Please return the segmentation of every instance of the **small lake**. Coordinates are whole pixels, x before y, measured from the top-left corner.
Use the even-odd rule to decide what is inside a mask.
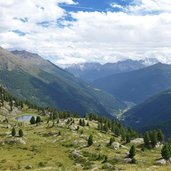
[[[33,115],[27,114],[24,115],[16,117],[16,120],[21,122],[26,121],[30,121],[30,120]]]

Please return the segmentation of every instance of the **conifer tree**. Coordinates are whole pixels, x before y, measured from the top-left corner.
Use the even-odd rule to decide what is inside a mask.
[[[82,124],[83,128],[85,125],[85,120],[83,119]]]
[[[35,124],[36,122],[35,117],[33,115],[30,120],[30,124]]]
[[[41,120],[40,116],[37,116],[36,118],[36,122],[35,120],[36,124],[38,124],[42,121]]]
[[[13,99],[11,97],[9,103],[10,107],[10,111],[14,110],[13,109]]]
[[[150,137],[152,146],[155,147],[158,141],[157,132],[155,129],[153,132],[152,131]]]
[[[130,135],[126,135],[126,143],[130,143],[131,140]]]
[[[14,127],[13,126],[11,133],[12,136],[14,137],[16,135],[16,131]]]
[[[110,147],[115,140],[114,137],[111,137],[109,141],[109,145]]]
[[[171,146],[169,144],[165,144],[162,149],[161,152],[162,157],[167,160],[171,158]]]
[[[149,147],[150,143],[150,136],[149,132],[145,132],[144,137],[144,143],[146,147]]]
[[[157,135],[157,137],[158,141],[162,143],[164,140],[164,136],[163,132],[159,129]]]
[[[23,137],[23,132],[21,128],[19,131],[19,137]]]
[[[136,149],[134,145],[132,145],[129,152],[129,157],[133,159],[136,154]]]
[[[79,125],[82,126],[82,120],[80,118],[79,123]]]
[[[92,134],[91,134],[88,139],[88,146],[91,146],[93,143],[93,138]]]

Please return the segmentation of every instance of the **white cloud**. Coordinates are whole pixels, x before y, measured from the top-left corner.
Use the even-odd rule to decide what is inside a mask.
[[[169,11],[169,6],[171,10],[171,3],[165,0],[144,0],[140,1],[136,0],[134,4],[136,5],[128,7],[129,13],[123,12],[74,12],[70,13],[75,20],[76,21],[69,21],[63,20],[62,24],[70,26],[66,27],[61,27],[55,22],[59,19],[64,18],[66,11],[58,6],[57,4],[61,3],[74,4],[73,0],[24,0],[20,1],[16,0],[11,0],[7,1],[3,0],[0,3],[0,45],[5,48],[24,49],[38,53],[46,58],[50,59],[57,64],[61,65],[70,63],[98,61],[102,63],[107,62],[114,62],[120,60],[127,59],[125,58],[137,59],[149,57],[155,57],[164,62],[171,62],[171,14]],[[156,10],[157,8],[155,4],[160,4],[162,11],[158,14],[151,14],[141,15],[140,11],[147,11],[147,9]],[[19,30],[26,33],[26,35],[20,36],[12,30]],[[49,25],[48,27],[44,27],[37,23],[45,22],[46,21]],[[21,21],[21,19],[27,21],[25,22]]]
[[[110,5],[112,6],[110,7],[122,9],[124,8],[120,5],[116,3],[111,3]]]
[[[171,1],[167,0],[134,0],[134,4],[135,4],[134,6],[130,6],[129,9],[130,11],[135,12],[151,12],[155,11],[160,12],[171,12]]]

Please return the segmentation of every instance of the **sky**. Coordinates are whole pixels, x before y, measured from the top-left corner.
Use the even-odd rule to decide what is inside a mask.
[[[156,58],[160,61],[166,63],[171,63],[171,0],[21,0],[0,0],[0,46],[4,48],[12,50],[16,49],[21,50],[25,50],[39,54],[46,59],[50,60],[54,63],[60,66],[64,66],[75,63],[92,62],[98,62],[102,63],[111,62],[115,62],[127,59],[133,59]]]

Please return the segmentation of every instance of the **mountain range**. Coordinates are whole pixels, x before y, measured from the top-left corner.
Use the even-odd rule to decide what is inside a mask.
[[[120,73],[127,72],[140,69],[150,65],[152,65],[158,62],[155,58],[147,58],[144,60],[133,60],[129,59],[122,61],[121,61],[114,63],[110,63],[102,64],[95,62],[97,63],[87,63],[73,64],[65,68],[65,70],[71,73],[77,77],[87,82],[92,82],[98,79],[115,74]]]
[[[106,77],[97,80],[92,83],[92,85],[107,92],[120,99],[123,101],[128,101],[137,104],[141,103],[150,97],[158,93],[167,89],[171,88],[171,65],[159,63],[156,64],[148,67],[147,67],[134,71],[123,73],[116,74]]]
[[[7,90],[15,96],[21,99],[26,99],[36,104],[44,106],[51,106],[61,110],[69,110],[74,112],[78,112],[82,114],[89,112],[104,113],[105,115],[112,116],[109,114],[114,114],[118,110],[125,108],[125,104],[118,100],[112,96],[99,90],[92,88],[91,86],[75,77],[71,74],[58,67],[52,63],[40,57],[39,55],[30,53],[26,51],[16,51],[10,52],[0,47],[0,84],[4,86]]]

